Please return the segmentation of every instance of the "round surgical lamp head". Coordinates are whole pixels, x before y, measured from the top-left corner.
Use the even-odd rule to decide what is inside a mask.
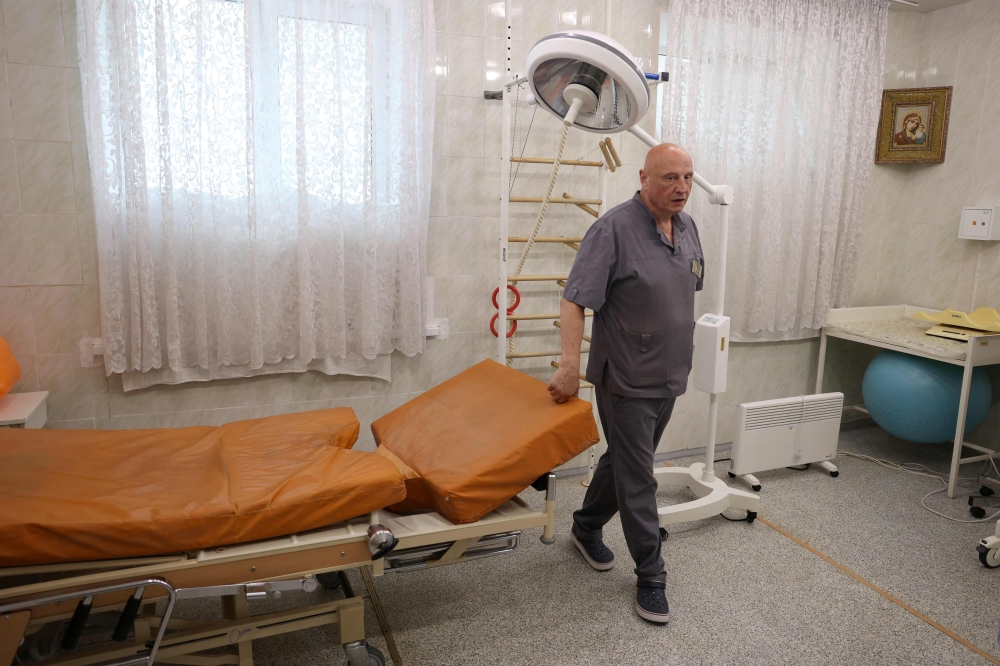
[[[575,125],[587,131],[604,134],[617,133],[633,127],[645,114],[649,106],[650,94],[645,75],[636,65],[630,53],[618,42],[602,34],[590,31],[570,31],[552,34],[539,40],[530,50],[527,58],[528,82],[535,99],[567,125]]]

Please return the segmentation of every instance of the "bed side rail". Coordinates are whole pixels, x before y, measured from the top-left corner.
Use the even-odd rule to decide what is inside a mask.
[[[10,617],[35,607],[76,599],[80,599],[63,637],[61,645],[62,650],[71,650],[75,648],[89,617],[95,597],[105,594],[133,590],[119,619],[113,634],[113,640],[120,641],[125,639],[137,615],[145,589],[151,586],[160,587],[166,592],[167,603],[162,622],[156,636],[145,654],[108,663],[107,666],[134,666],[141,664],[152,666],[161,642],[166,632],[167,624],[178,595],[176,590],[165,580],[158,578],[148,578],[140,580],[95,587],[56,594],[35,597],[7,604],[0,605],[0,618]],[[1,640],[0,644],[7,645],[12,643],[15,653],[21,639],[13,641]],[[0,653],[0,663],[9,663],[2,661],[8,655]],[[13,661],[13,653],[8,661]]]

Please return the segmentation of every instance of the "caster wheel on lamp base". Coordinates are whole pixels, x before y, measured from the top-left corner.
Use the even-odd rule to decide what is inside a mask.
[[[980,544],[977,548],[981,564],[986,567],[991,569],[1000,567],[1000,549],[994,548],[990,549]]]

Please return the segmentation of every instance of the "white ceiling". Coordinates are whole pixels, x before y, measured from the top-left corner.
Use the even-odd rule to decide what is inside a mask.
[[[896,10],[922,13],[926,13],[962,4],[970,0],[914,0],[919,3],[919,7],[912,7],[899,3],[893,2],[889,5],[891,10]]]

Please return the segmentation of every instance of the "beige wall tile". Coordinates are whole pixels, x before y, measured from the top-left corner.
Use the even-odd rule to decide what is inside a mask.
[[[506,31],[508,19],[505,15],[505,0],[487,0],[486,7],[485,36],[493,38],[506,39],[507,35]],[[512,31],[511,37],[513,41],[521,41],[523,32],[523,3],[519,0],[512,3],[512,14],[510,18]]]
[[[66,61],[61,0],[3,0],[2,4],[7,46],[7,56],[9,62],[41,65],[64,66]]]
[[[484,108],[488,102],[482,98],[460,97],[446,97],[446,107],[448,118],[447,130],[450,155],[464,157],[483,157],[484,151]]]
[[[36,349],[30,287],[0,287],[0,336],[7,341],[16,357],[33,356],[37,353]]]
[[[248,403],[248,392],[246,380],[241,379],[205,382],[202,400],[202,407],[209,410],[215,410],[229,408],[246,407]]]
[[[249,409],[245,407],[232,408],[208,409],[204,410],[200,425],[208,425],[219,426],[236,421],[249,419]]]
[[[39,391],[36,356],[16,356],[15,358],[20,366],[21,372],[21,377],[10,390],[15,393]]]
[[[99,287],[95,284],[84,285],[84,329],[88,336],[93,337],[101,337],[102,333],[100,318],[100,296]]]
[[[449,34],[443,37],[447,44],[448,61],[447,86],[447,94],[454,95],[482,98],[484,87],[483,57],[485,38],[479,37]]]
[[[292,402],[290,375],[280,374],[247,379],[248,405],[253,406],[288,404]]]
[[[15,152],[14,142],[9,140],[0,140],[0,213],[21,213],[21,203],[17,162]]]
[[[84,317],[83,290],[82,286],[31,286],[31,312],[34,325],[37,353],[41,355],[64,354],[79,354],[79,342],[84,330]]]
[[[32,285],[66,285],[83,283],[80,255],[80,241],[76,215],[24,215],[24,228],[31,281]]]
[[[86,140],[83,104],[81,82],[79,69],[73,68],[67,68],[63,70],[67,102],[69,128],[71,140],[75,142],[85,142]]]
[[[169,413],[200,410],[205,408],[204,399],[206,382],[189,382],[183,384],[157,386],[157,412]]]
[[[11,63],[7,65],[9,83],[12,119],[15,138],[23,140],[56,141],[64,142],[70,140],[66,90],[64,79],[63,68]]]
[[[76,0],[62,0],[61,5],[66,62],[65,63],[67,67],[78,68],[77,29]]]
[[[479,333],[453,333],[448,340],[449,351],[448,358],[448,377],[454,376],[474,365],[478,360],[478,347]]]
[[[24,213],[73,214],[77,212],[76,199],[74,188],[72,149],[70,144],[38,141],[17,141],[16,145],[21,199]]]
[[[449,217],[447,225],[447,241],[449,264],[449,274],[454,275],[480,275],[484,273],[486,247],[484,235],[482,231],[482,218],[456,217]]]
[[[162,387],[154,387],[127,392],[123,391],[122,379],[120,373],[112,373],[107,380],[107,389],[110,418],[141,414],[152,414],[158,412],[158,398]]]
[[[0,215],[0,286],[17,286],[29,284],[28,263],[24,234],[22,215]]]
[[[55,421],[49,420],[43,427],[53,429],[69,429],[80,430],[84,429],[89,430],[95,429],[95,423],[96,419],[76,419],[78,420]]]
[[[7,64],[0,62],[0,138],[8,139],[14,136],[11,116],[9,87],[7,71]]]
[[[446,173],[449,181],[447,193],[447,214],[453,216],[481,216],[485,214],[484,197],[486,188],[483,175],[484,167],[484,158],[470,158],[452,157],[447,160],[448,168]],[[496,206],[499,207],[499,196],[495,188],[489,188],[491,201],[495,199]]]
[[[485,36],[485,23],[486,3],[481,0],[448,0],[446,26],[446,32],[453,34],[472,36]]]
[[[95,223],[93,215],[80,215],[76,217],[78,228],[80,247],[80,257],[82,276],[84,284],[96,284],[98,280],[97,268],[98,266]]]
[[[85,418],[93,418],[95,414],[95,396],[107,393],[103,368],[81,368],[78,354],[37,356],[39,388],[51,392],[47,401],[48,418],[54,421]]]
[[[72,157],[76,213],[88,215],[93,215],[92,187],[90,175],[89,159],[85,143],[76,142],[72,143]]]

